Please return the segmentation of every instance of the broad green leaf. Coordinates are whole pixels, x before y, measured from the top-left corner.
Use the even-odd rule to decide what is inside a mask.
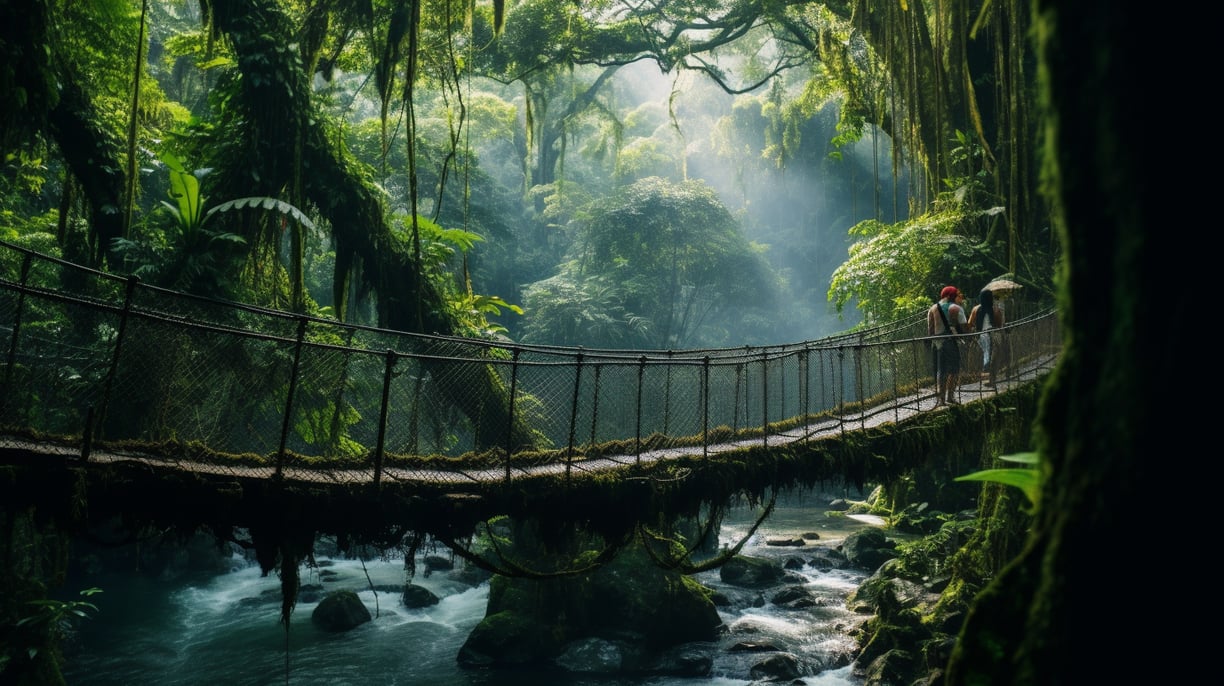
[[[1040,473],[1037,469],[993,469],[983,470],[955,478],[956,481],[979,481],[999,483],[1020,488],[1032,505],[1036,505],[1039,497],[1040,483]]]
[[[163,152],[160,158],[170,170],[169,176],[170,186],[168,193],[177,205],[180,227],[185,235],[191,234],[199,227],[201,219],[201,201],[198,178],[185,170],[180,160],[170,152]]]

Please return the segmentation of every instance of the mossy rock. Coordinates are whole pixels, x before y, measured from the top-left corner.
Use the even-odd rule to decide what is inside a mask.
[[[609,563],[584,574],[543,580],[494,576],[490,585],[488,616],[470,634],[461,658],[466,664],[503,665],[546,662],[561,654],[568,642],[594,637],[628,642],[650,651],[658,651],[681,643],[716,640],[723,627],[711,591],[690,577],[656,566],[641,547],[630,546]]]
[[[509,611],[503,611],[485,617],[471,632],[460,649],[457,658],[459,664],[463,666],[510,666],[531,664],[560,653],[563,642],[547,627],[526,614]]]
[[[404,587],[402,597],[402,601],[405,606],[409,608],[419,608],[436,605],[440,602],[440,598],[436,594],[421,586],[413,584],[409,584]]]
[[[312,623],[325,631],[332,632],[340,632],[349,630],[366,622],[371,621],[372,617],[368,609],[364,605],[356,593],[350,590],[344,590],[331,593],[323,599],[315,609],[311,617]]]
[[[773,560],[751,556],[737,555],[728,560],[719,570],[721,580],[726,583],[743,588],[762,588],[775,585],[782,582],[785,577],[785,571],[779,563]]]

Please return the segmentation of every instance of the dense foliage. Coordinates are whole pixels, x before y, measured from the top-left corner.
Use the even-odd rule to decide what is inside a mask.
[[[951,278],[974,284],[1022,266],[1028,284],[1048,284],[1049,247],[1022,241],[1021,227],[1043,226],[1042,211],[1012,198],[1031,166],[1021,149],[1001,151],[997,140],[1014,140],[1027,124],[1000,120],[998,102],[1028,97],[1025,80],[983,99],[959,75],[1021,72],[1029,57],[1001,40],[1024,26],[1014,4],[932,9],[918,24],[896,7],[804,2],[723,4],[675,0],[643,6],[546,0],[488,5],[447,0],[383,1],[353,6],[286,2],[114,2],[100,3],[27,2],[8,50],[23,70],[5,68],[14,101],[33,106],[6,112],[0,224],[10,239],[53,229],[63,254],[203,293],[425,332],[491,332],[581,344],[718,345],[817,337],[855,323],[903,314]],[[740,282],[772,281],[769,307],[757,302],[746,326],[678,324],[675,312],[662,321],[605,284],[574,289],[565,274],[592,217],[632,184],[654,175],[678,185],[701,178],[739,225],[743,265],[774,272],[757,276],[719,269],[708,292],[731,293]],[[306,213],[310,226],[282,212],[233,212],[216,222],[209,241],[186,241],[162,206],[169,197],[167,153],[199,172],[211,205],[251,196],[273,198]],[[849,269],[870,279],[833,277],[847,247],[913,215],[921,223],[941,185],[943,212],[978,219],[956,223],[949,242],[924,243],[902,230],[900,250],[928,253],[904,272],[891,273],[893,261],[868,262],[880,251],[855,249]],[[480,237],[454,252],[444,273],[426,268],[422,219]],[[593,306],[611,295],[611,310],[584,316],[621,322],[615,335],[549,312]],[[947,56],[946,74],[896,47],[907,41]],[[540,307],[469,307],[453,300],[524,304],[531,284]],[[999,40],[1001,60],[968,46],[977,37],[981,48]],[[397,213],[408,218],[406,243],[395,240]]]
[[[766,313],[778,288],[759,250],[748,244],[731,216],[709,187],[694,181],[675,185],[655,176],[633,183],[591,209],[558,275],[529,286],[526,299],[527,309],[538,313],[526,327],[526,341],[665,349],[696,347],[698,343],[728,345],[736,342],[767,343],[773,331],[752,332],[752,321],[768,324]],[[604,321],[607,338],[593,338],[586,327]],[[562,340],[551,340],[557,331],[567,334]],[[583,307],[575,309],[567,300],[571,297]]]

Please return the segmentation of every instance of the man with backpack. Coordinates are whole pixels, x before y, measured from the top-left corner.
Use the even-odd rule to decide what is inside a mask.
[[[940,291],[940,300],[929,309],[927,315],[928,335],[940,337],[933,340],[935,375],[937,390],[937,405],[950,404],[960,404],[955,397],[955,391],[960,372],[960,344],[953,334],[965,333],[967,329],[967,318],[964,307],[957,303],[959,292],[955,286],[948,285]]]

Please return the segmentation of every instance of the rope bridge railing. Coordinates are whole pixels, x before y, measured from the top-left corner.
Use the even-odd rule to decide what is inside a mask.
[[[931,341],[909,321],[806,342],[775,346],[673,351],[639,351],[540,346],[402,333],[184,295],[0,243],[0,322],[7,337],[0,361],[0,447],[39,439],[68,447],[88,460],[102,453],[147,455],[235,474],[275,477],[291,472],[374,481],[397,479],[435,482],[506,479],[548,466],[570,467],[595,459],[634,463],[649,451],[673,449],[706,452],[718,444],[815,432],[819,426],[851,430],[873,418],[933,407]],[[1060,348],[1057,318],[1047,310],[996,331],[1006,358],[1000,384],[1051,368]],[[973,336],[966,336],[966,375],[975,377]]]

